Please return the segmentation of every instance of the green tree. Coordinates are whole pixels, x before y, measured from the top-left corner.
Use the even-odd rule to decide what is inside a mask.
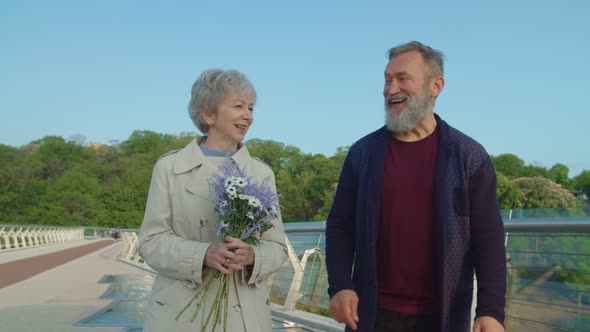
[[[574,189],[581,190],[585,194],[588,199],[590,199],[590,170],[585,170],[582,172],[577,176],[572,179],[572,186]]]
[[[531,208],[551,208],[574,207],[579,205],[579,201],[567,190],[560,185],[552,181],[542,177],[536,177],[532,178],[518,178],[511,181],[522,191],[522,195],[516,205],[526,209]]]
[[[570,189],[569,173],[569,169],[566,165],[559,163],[557,163],[550,168],[548,172],[549,178],[550,179],[566,188]]]
[[[136,228],[141,224],[153,167],[157,158],[168,151],[183,147],[194,138],[194,133],[182,133],[178,135],[162,134],[150,131],[135,131],[123,142],[84,145],[86,140],[82,135],[74,136],[67,140],[56,136],[47,136],[19,148],[0,144],[0,222],[17,224],[87,225],[92,226]],[[339,175],[349,147],[339,147],[333,156],[327,157],[321,154],[305,154],[297,147],[270,140],[252,139],[246,143],[252,155],[267,163],[274,170],[284,221],[325,220],[331,207],[336,189]],[[574,205],[565,189],[551,181],[512,179],[527,174],[541,175],[567,186],[567,167],[557,163],[549,170],[536,166],[525,166],[523,161],[514,155],[501,155],[493,159],[497,169],[499,203],[502,208],[553,207],[565,207]],[[572,180],[571,187],[590,193],[590,172],[586,171]],[[503,174],[499,170],[505,170],[514,175]]]
[[[154,159],[168,151],[174,142],[175,140],[174,136],[166,134],[160,134],[152,131],[144,130],[135,130],[127,140],[119,144],[119,148],[124,156],[145,155],[149,158]]]
[[[548,179],[550,179],[549,173],[545,167],[532,165],[527,165],[522,168],[522,169],[518,177],[542,177]]]
[[[102,225],[106,216],[104,206],[99,199],[102,189],[98,180],[94,177],[86,173],[81,169],[75,169],[66,173],[54,181],[45,194],[41,198],[39,202],[31,211],[31,217],[36,224],[74,226],[78,225],[83,226]]]
[[[519,204],[521,203],[523,194],[519,187],[511,182],[508,178],[501,173],[496,172],[497,182],[497,194],[499,205],[501,209],[511,209],[520,208]]]
[[[285,151],[285,144],[270,140],[264,140],[255,138],[247,141],[246,144],[250,154],[255,157],[268,164],[273,170],[276,173],[283,167],[286,159],[287,151]]]
[[[509,178],[521,176],[523,169],[525,165],[524,161],[513,154],[503,154],[495,157],[491,156],[492,162],[496,170]]]
[[[298,221],[305,221],[309,220],[310,203],[305,197],[304,187],[309,178],[301,175],[295,178],[285,169],[281,169],[278,173],[275,173],[277,188],[278,193],[281,195],[279,200],[283,221],[287,222]]]

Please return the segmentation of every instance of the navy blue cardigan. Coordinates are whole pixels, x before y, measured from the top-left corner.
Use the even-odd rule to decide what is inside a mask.
[[[503,225],[496,196],[496,179],[494,169],[487,153],[479,143],[452,127],[435,114],[439,130],[439,141],[435,180],[434,204],[437,270],[440,307],[440,332],[460,332],[469,330],[473,285],[473,271],[477,276],[477,301],[476,316],[492,316],[503,324],[506,286],[506,268]],[[391,139],[391,132],[384,127],[360,139],[351,147],[343,165],[334,202],[327,220],[326,235],[326,254],[330,297],[340,290],[347,289],[355,290],[360,298],[358,331],[373,331],[376,317],[378,293],[376,259],[376,246],[380,217],[382,180],[388,145]]]

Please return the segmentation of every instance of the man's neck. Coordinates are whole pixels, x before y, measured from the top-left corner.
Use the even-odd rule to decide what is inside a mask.
[[[430,112],[416,127],[408,131],[404,132],[397,133],[393,133],[393,136],[397,139],[401,141],[408,142],[413,142],[421,140],[427,137],[435,131],[437,124],[436,119],[433,112]]]

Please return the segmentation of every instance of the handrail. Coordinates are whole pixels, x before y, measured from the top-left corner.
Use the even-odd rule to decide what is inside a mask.
[[[504,220],[504,230],[507,232],[553,232],[574,233],[579,232],[586,233],[590,233],[590,217],[549,217],[547,218],[529,218]],[[285,223],[285,233],[317,233],[324,232],[326,227],[324,222],[309,222],[310,225],[295,224]]]
[[[504,228],[506,232],[550,232],[573,233],[590,233],[590,217],[567,217],[563,218],[537,218],[515,219],[504,221]]]
[[[281,312],[290,312],[300,305],[300,309],[315,312],[319,309],[327,311],[327,306],[325,260],[323,250],[325,242],[325,222],[285,223],[285,231],[292,239],[289,248],[289,258],[281,270],[271,276],[267,282],[276,293],[271,292],[279,301],[284,300]],[[523,296],[521,287],[517,288],[520,278],[533,280],[530,287],[537,288],[536,284],[548,278],[545,274],[538,276],[522,264],[539,262],[539,267],[562,273],[572,273],[565,264],[571,255],[571,248],[564,252],[558,251],[546,254],[538,250],[545,247],[545,240],[554,238],[552,233],[559,233],[556,238],[571,237],[577,241],[587,241],[590,233],[590,217],[559,216],[555,217],[504,219],[504,226],[506,237],[510,236],[512,245],[524,243],[540,254],[534,256],[519,249],[507,250],[513,256],[508,265],[510,288],[508,294],[513,312],[528,303],[533,303],[531,310],[540,310],[535,299],[522,304],[516,295]],[[552,305],[570,308],[567,312],[577,314],[576,322],[582,318],[587,319],[590,311],[589,302],[590,298],[585,288],[572,288],[571,292],[576,296],[574,300],[561,298],[551,300]],[[138,255],[137,248],[138,243],[137,238],[138,229],[117,229],[122,235],[121,239],[125,244],[119,259],[150,270]],[[51,228],[80,229],[104,235],[109,228],[93,227],[54,227],[43,225],[34,226],[0,225],[0,230],[4,227],[12,228],[15,237],[21,227],[37,228],[40,232]],[[521,324],[516,321],[527,319],[528,315],[522,315],[512,319],[511,324]],[[553,267],[556,263],[567,268],[560,270]],[[586,254],[582,253],[579,259],[588,259]],[[314,233],[310,242],[306,234]],[[545,321],[540,320],[538,323],[544,325]],[[580,283],[581,287],[588,284]],[[561,256],[564,260],[556,258]]]
[[[566,233],[573,232],[590,232],[590,217],[549,217],[545,218],[528,218],[504,220],[504,230],[508,232],[562,232]],[[292,223],[285,223],[285,233],[319,233],[325,231],[325,221],[318,221],[316,222],[306,222],[294,224]],[[107,230],[114,228],[83,226],[70,226],[30,225],[0,224],[0,227],[18,227],[41,228],[56,227],[68,229],[77,229],[82,228],[86,229]],[[118,231],[125,232],[130,232],[139,231],[136,229],[124,229],[122,228]]]

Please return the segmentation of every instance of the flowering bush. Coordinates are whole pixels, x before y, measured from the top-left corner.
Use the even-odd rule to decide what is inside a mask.
[[[219,172],[214,174],[209,181],[210,197],[220,218],[220,224],[216,235],[223,239],[227,236],[237,238],[251,245],[255,246],[259,244],[261,235],[272,227],[272,220],[279,216],[278,196],[265,181],[256,181],[250,177],[228,157],[219,167]],[[223,322],[223,330],[226,331],[229,283],[229,276],[215,270],[209,278],[177,316],[176,320],[201,296],[192,318],[193,322],[217,281],[220,282],[213,305],[208,313],[203,328],[204,332],[212,318],[212,331]]]

